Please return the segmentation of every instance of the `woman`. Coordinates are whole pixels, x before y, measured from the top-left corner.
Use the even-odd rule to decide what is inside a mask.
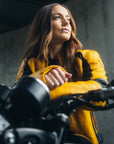
[[[17,80],[21,78],[22,76],[26,75],[30,75],[30,76],[39,78],[47,84],[50,90],[51,97],[52,99],[57,98],[61,96],[76,93],[83,93],[87,92],[91,90],[101,89],[102,87],[107,85],[107,79],[103,64],[98,53],[92,50],[81,50],[82,46],[81,42],[77,39],[76,34],[76,28],[75,23],[70,12],[66,6],[59,4],[55,3],[43,7],[36,15],[31,26],[28,36],[27,45],[27,50],[25,54],[17,75]],[[101,144],[102,140],[99,133],[93,112],[82,109],[78,109],[77,111],[72,114],[69,118],[70,122],[70,128],[72,132],[76,135],[84,137],[90,141],[94,144]],[[101,103],[103,105],[106,103]]]

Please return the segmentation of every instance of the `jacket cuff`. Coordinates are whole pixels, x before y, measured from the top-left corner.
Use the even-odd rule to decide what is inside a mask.
[[[56,65],[53,65],[49,66],[40,70],[37,71],[31,74],[30,76],[37,78],[38,78],[43,81],[43,82],[47,84],[45,79],[45,75],[53,69],[60,68],[65,72],[65,68],[64,70],[61,66]]]

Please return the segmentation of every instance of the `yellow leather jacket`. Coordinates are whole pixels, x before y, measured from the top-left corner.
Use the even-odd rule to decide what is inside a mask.
[[[101,89],[102,87],[107,85],[107,80],[106,73],[104,67],[104,66],[98,53],[99,52],[97,52],[93,50],[79,50],[76,54],[75,56],[80,66],[80,70],[83,81],[71,82],[67,82],[59,87],[56,88],[52,90],[50,90],[51,98],[52,99],[58,98],[59,97],[63,95],[65,95],[77,93],[85,93],[91,90]],[[100,137],[98,128],[96,122],[94,114],[92,110],[81,109],[77,109],[76,112],[72,113],[70,117],[69,116],[70,124],[70,128],[73,133],[77,135],[82,136],[89,140],[90,141],[94,144],[100,144]],[[17,80],[21,78],[24,75],[30,75],[34,77],[36,77],[40,79],[46,83],[45,76],[51,69],[59,67],[64,71],[65,71],[63,68],[57,65],[53,65],[46,67],[45,66],[44,62],[38,61],[38,65],[39,69],[37,72],[35,69],[35,58],[30,58],[29,60],[25,59],[22,62],[17,75]],[[98,102],[100,103],[95,103],[98,105],[105,105],[105,102]]]

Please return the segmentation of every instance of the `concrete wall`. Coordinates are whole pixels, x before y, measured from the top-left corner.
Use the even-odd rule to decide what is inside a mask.
[[[0,82],[1,84],[5,84],[9,86],[10,86],[15,83],[17,71],[22,59],[21,59],[23,55],[24,51],[24,46],[26,37],[28,30],[28,25],[27,27],[19,29],[15,31],[5,33],[0,35]]]
[[[72,12],[73,16],[75,19],[77,27],[77,35],[80,40],[83,44],[85,49],[92,49],[97,50],[100,54],[104,63],[109,79],[109,81],[114,78],[114,64],[113,66],[114,58],[113,54],[114,52],[113,48],[114,46],[113,42],[114,32],[114,26],[113,11],[114,1],[112,0],[69,0],[69,2],[67,2],[67,5]],[[27,27],[19,29],[15,31],[5,33],[0,35],[0,83],[3,83],[9,86],[13,85],[15,81],[18,68],[21,62],[22,55],[24,51],[24,44],[28,30],[29,26],[27,26]],[[104,144],[113,144],[114,142],[114,122],[113,124],[114,116],[114,110],[109,110],[111,111],[101,112],[96,112],[96,115],[97,119],[100,129],[104,136],[105,140],[104,139]]]

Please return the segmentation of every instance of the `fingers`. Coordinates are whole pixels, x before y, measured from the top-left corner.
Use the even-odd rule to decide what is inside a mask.
[[[60,68],[56,68],[58,69],[54,69],[49,72],[49,73],[45,75],[45,77],[47,84],[51,90],[52,89],[53,89],[59,86],[64,84],[64,83],[68,81],[68,78],[71,78],[72,75],[67,72],[62,71]]]
[[[60,85],[64,84],[67,80],[67,79],[64,72],[59,68],[55,69],[54,70],[53,68],[52,73],[57,80],[59,81]]]
[[[67,82],[68,80],[68,78],[66,76],[65,72],[64,72],[59,68],[56,69],[61,78],[62,78],[63,82]]]
[[[67,72],[65,72],[65,74],[67,78],[71,78],[72,76],[73,75]]]
[[[55,88],[55,84],[51,77],[49,75],[45,75],[45,77],[47,84],[49,88],[50,89],[54,89]]]

